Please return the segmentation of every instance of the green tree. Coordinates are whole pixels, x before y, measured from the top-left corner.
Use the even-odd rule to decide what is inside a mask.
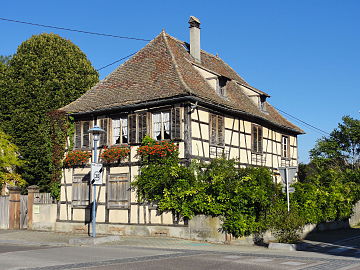
[[[6,64],[8,63],[12,56],[11,55],[7,56],[0,55],[0,63],[7,65]]]
[[[328,167],[345,168],[352,168],[352,169],[360,167],[360,120],[355,119],[345,115],[342,119],[343,122],[338,124],[338,128],[334,129],[330,134],[329,137],[325,137],[319,140],[315,146],[310,152],[311,159],[316,161],[325,163]]]
[[[0,131],[0,190],[4,182],[11,185],[15,185],[22,186],[26,183],[15,171],[18,167],[22,165],[22,161],[19,158],[19,154],[17,146],[10,142],[10,137],[1,130]]]
[[[1,125],[12,137],[22,156],[27,161],[23,167],[21,173],[25,180],[31,184],[38,184],[44,190],[48,190],[53,168],[52,157],[52,151],[53,143],[51,139],[49,120],[49,112],[59,108],[78,98],[98,81],[98,74],[82,51],[70,41],[62,38],[55,34],[41,34],[32,37],[20,45],[8,63],[7,67],[2,73],[2,83],[3,105],[0,114]]]

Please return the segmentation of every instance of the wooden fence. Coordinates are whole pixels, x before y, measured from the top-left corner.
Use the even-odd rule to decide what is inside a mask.
[[[38,193],[34,193],[34,204],[50,204],[55,203],[55,202],[51,196],[51,194],[49,193],[42,193],[36,192]]]
[[[9,227],[9,196],[0,196],[0,229],[8,229]]]

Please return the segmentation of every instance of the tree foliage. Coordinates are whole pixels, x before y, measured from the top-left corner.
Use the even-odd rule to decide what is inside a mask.
[[[343,122],[338,124],[338,128],[333,130],[328,137],[325,137],[319,140],[315,146],[310,152],[311,159],[317,162],[323,162],[327,167],[331,167],[339,169],[348,168],[356,169],[360,167],[360,120],[355,119],[345,115],[342,119]]]
[[[16,169],[24,163],[19,159],[19,154],[17,146],[10,142],[11,138],[0,129],[0,187],[5,183],[12,185],[22,186],[26,183],[19,174],[15,173]]]
[[[2,69],[0,80],[0,86],[2,107],[0,113],[1,126],[11,135],[21,154],[27,162],[23,166],[21,174],[30,184],[38,184],[43,190],[48,188],[52,175],[54,165],[52,152],[54,141],[51,140],[51,131],[55,129],[51,127],[48,113],[71,102],[80,96],[98,81],[98,74],[84,54],[77,46],[55,34],[41,34],[32,37],[20,45],[16,53],[9,61],[7,67]],[[64,136],[58,136],[62,141]]]
[[[8,63],[12,56],[10,55],[8,56],[0,55],[0,63],[5,65],[8,64]]]

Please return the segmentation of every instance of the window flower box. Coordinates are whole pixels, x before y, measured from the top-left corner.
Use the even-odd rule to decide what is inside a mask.
[[[131,150],[129,146],[113,146],[115,147],[108,148],[104,148],[103,152],[101,153],[100,157],[104,162],[105,163],[114,163],[119,162],[128,157],[130,153]]]
[[[91,158],[91,153],[86,151],[76,150],[68,152],[64,161],[64,167],[68,168],[73,167],[79,166],[83,166],[89,163],[89,159]]]
[[[159,141],[161,142],[150,143],[140,146],[137,150],[137,155],[141,157],[144,160],[151,160],[165,158],[177,157],[178,155],[178,147],[175,143],[167,141]]]

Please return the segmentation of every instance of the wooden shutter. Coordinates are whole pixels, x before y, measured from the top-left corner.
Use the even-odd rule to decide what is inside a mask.
[[[181,109],[180,107],[176,107],[171,110],[171,139],[181,139]]]
[[[73,177],[72,190],[72,206],[75,207],[81,207],[88,206],[90,201],[90,197],[89,180],[90,179],[89,174],[85,175],[74,175]]]
[[[82,124],[82,147],[86,148],[90,148],[90,135],[88,131],[89,131],[90,127],[90,122],[88,121],[84,121]]]
[[[210,144],[215,145],[216,145],[216,140],[217,126],[216,124],[217,120],[217,116],[214,114],[210,114]]]
[[[111,175],[109,176],[108,189],[108,198],[107,202],[108,208],[129,208],[130,191],[129,186],[129,174],[125,173],[126,174]]]
[[[129,143],[136,143],[136,114],[129,114],[128,117],[129,133]]]
[[[263,140],[262,131],[262,127],[258,126],[257,129],[258,127],[258,152],[261,153],[263,152]]]
[[[146,136],[147,132],[147,114],[146,112],[144,113],[139,113],[138,116],[138,135],[137,142],[140,143],[141,143],[143,138]]]
[[[257,144],[257,140],[258,136],[257,127],[256,125],[252,125],[252,151],[256,152],[258,151]]]
[[[100,136],[100,146],[104,146],[108,144],[108,119],[106,118],[102,119],[100,119],[100,127],[105,130],[105,133],[102,133]]]
[[[224,144],[224,117],[219,115],[217,117],[218,122],[217,125],[217,143],[219,146],[223,146]]]
[[[81,146],[81,122],[79,121],[77,122],[75,122],[75,126],[74,143],[75,144],[74,147],[77,148],[81,148],[82,144]]]

